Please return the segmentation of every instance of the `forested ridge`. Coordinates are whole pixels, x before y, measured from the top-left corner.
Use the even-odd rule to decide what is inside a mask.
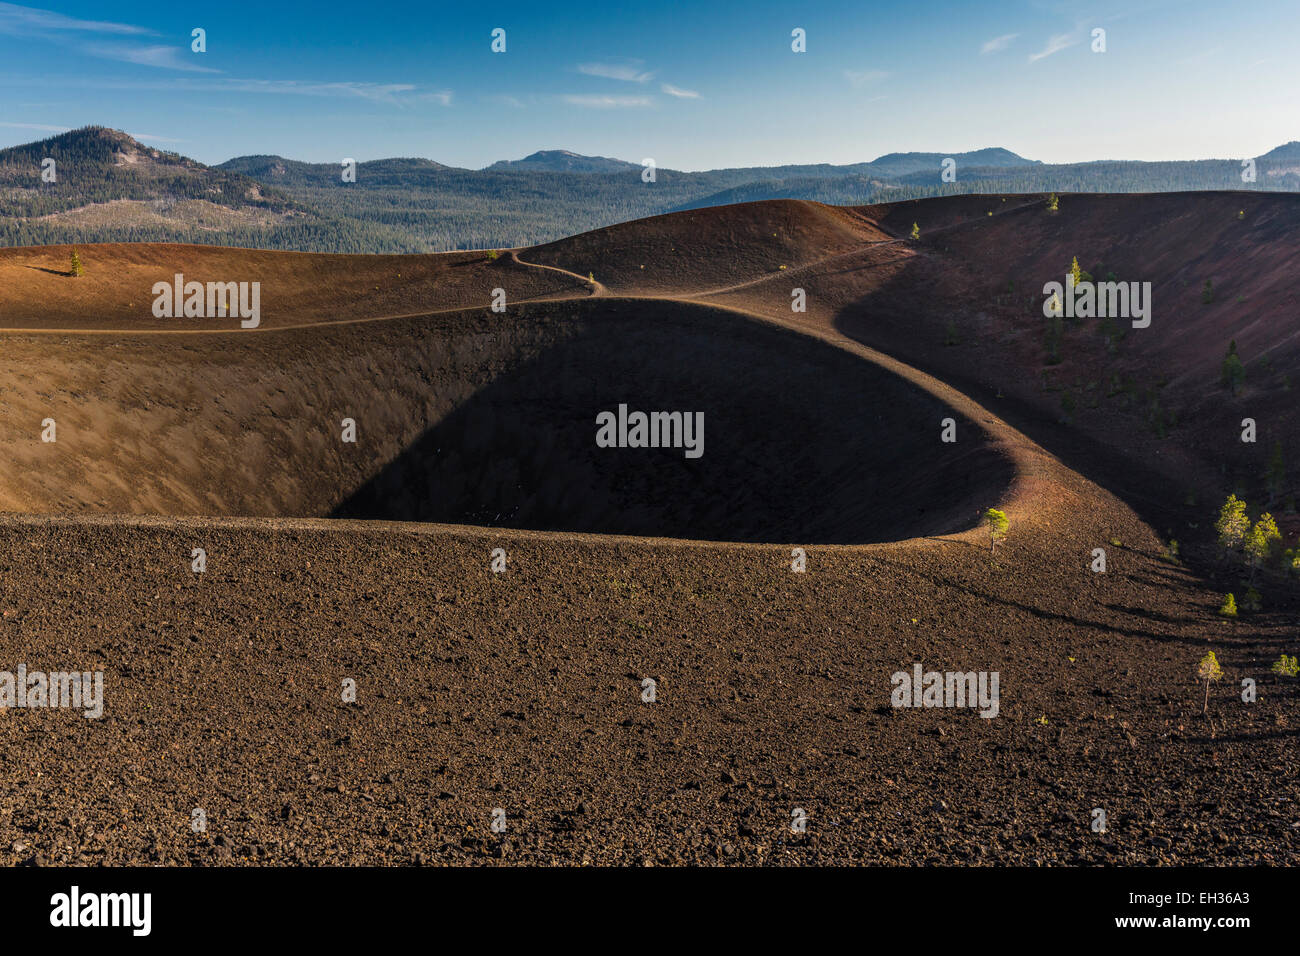
[[[305,163],[274,156],[244,156],[210,167],[179,155],[145,146],[120,131],[90,127],[0,152],[0,246],[103,242],[183,242],[322,252],[383,253],[528,246],[620,222],[688,208],[780,197],[854,206],[957,193],[1148,192],[1191,190],[1300,190],[1300,143],[1288,143],[1255,160],[1255,182],[1243,181],[1241,159],[1164,162],[1117,161],[1059,165],[1038,163],[997,147],[954,155],[956,181],[941,182],[942,153],[892,153],[870,162],[839,166],[821,164],[686,172],[657,168],[653,182],[644,182],[641,166],[553,150],[478,170],[450,167],[425,158],[397,158],[358,163],[354,182],[344,181],[341,164]],[[43,180],[42,170],[53,159],[54,181]]]

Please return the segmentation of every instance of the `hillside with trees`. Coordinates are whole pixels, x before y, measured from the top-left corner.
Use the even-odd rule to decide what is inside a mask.
[[[1048,165],[997,147],[965,153],[890,153],[870,162],[845,165],[813,164],[687,172],[657,168],[652,182],[644,181],[640,164],[552,149],[471,171],[420,158],[396,158],[357,163],[354,181],[344,181],[341,164],[303,162],[267,155],[237,157],[214,167],[143,145],[121,131],[89,126],[38,142],[0,151],[0,246],[111,242],[181,242],[321,252],[403,253],[526,246],[666,212],[769,199],[803,199],[835,205],[860,205],[965,193],[1156,192],[1227,189],[1300,191],[1300,143],[1285,144],[1256,159],[1255,182],[1243,182],[1240,159],[1150,163],[1125,161]],[[941,182],[941,163],[954,159],[956,181]],[[53,159],[53,180],[44,174]]]

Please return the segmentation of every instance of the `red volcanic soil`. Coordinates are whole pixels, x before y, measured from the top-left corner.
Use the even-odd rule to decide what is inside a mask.
[[[521,254],[525,260],[557,267],[585,276],[589,275],[620,294],[693,293],[760,278],[891,238],[869,219],[854,210],[801,201],[779,200],[686,211],[648,218],[575,236],[530,249]]]
[[[429,313],[431,301],[443,312],[477,306],[490,300],[492,288],[507,287],[512,302],[587,294],[587,286],[576,277],[525,267],[504,253],[465,252],[430,255],[357,256],[261,251],[197,245],[147,243],[76,246],[85,274],[75,278],[68,274],[72,245],[0,249],[0,328],[95,330],[224,331],[239,330],[239,317],[157,318],[153,312],[155,282],[174,283],[175,273],[183,274],[185,281],[261,283],[261,328],[312,325]]]
[[[855,211],[904,237],[914,221],[921,227],[920,241],[868,246],[711,296],[714,301],[817,328],[828,327],[936,375],[997,412],[1082,471],[1103,480],[1171,537],[1195,539],[1230,490],[1280,514],[1299,495],[1296,385],[1300,380],[1300,334],[1295,323],[1297,291],[1286,279],[1288,266],[1300,255],[1300,198],[1290,194],[1182,193],[1155,195],[1062,195],[1057,213],[1048,212],[1044,197],[965,196],[862,208]],[[1065,319],[1058,362],[1051,361],[1043,310],[1045,282],[1061,282],[1075,257],[1096,279],[1151,283],[1152,325],[1139,330],[1126,320]],[[1248,374],[1236,395],[1221,383],[1221,362],[1234,339]],[[1286,472],[1282,488],[1270,494],[1265,478],[1276,443],[1281,443]],[[790,314],[790,291],[796,285],[807,292],[807,315]],[[1243,418],[1256,420],[1257,441],[1241,442]],[[1205,279],[1212,281],[1213,301],[1202,302]]]
[[[0,530],[0,669],[104,671],[104,717],[66,710],[0,709],[0,861],[11,863],[353,864],[1296,863],[1300,846],[1294,754],[1297,682],[1269,672],[1279,653],[1297,654],[1295,583],[1273,564],[1255,575],[1263,606],[1229,621],[1216,613],[1226,590],[1244,598],[1243,573],[1201,551],[1219,501],[1234,482],[1260,507],[1259,451],[1215,430],[1253,411],[1264,442],[1294,429],[1292,292],[1279,277],[1300,222],[1291,197],[1261,195],[1063,196],[1054,215],[1040,197],[960,197],[847,210],[796,202],[759,203],[654,217],[523,251],[400,257],[318,256],[181,246],[81,246],[85,277],[58,276],[66,248],[0,252],[0,444],[4,445]],[[1153,324],[1105,344],[1096,319],[1066,325],[1060,363],[1045,362],[1041,288],[1075,257],[1154,287]],[[176,270],[201,281],[263,281],[263,328],[244,332],[229,320],[153,320],[145,292]],[[705,451],[595,448],[595,414],[618,405],[705,412]],[[892,674],[924,670],[998,672],[999,710],[891,707]],[[1233,335],[1248,366],[1246,388],[1235,398],[1217,384],[1222,350]],[[1010,537],[993,553],[976,519],[990,505],[1007,512]],[[1195,666],[1213,649],[1226,672],[1206,697]],[[342,418],[356,421],[357,443],[340,442]],[[1201,305],[1202,273],[1213,278],[1216,301]],[[1167,552],[1171,530],[1183,540],[1184,563]],[[40,441],[45,418],[57,421],[57,442]],[[1242,701],[1242,679],[1257,681],[1258,700]],[[495,288],[506,290],[507,311],[489,310]]]

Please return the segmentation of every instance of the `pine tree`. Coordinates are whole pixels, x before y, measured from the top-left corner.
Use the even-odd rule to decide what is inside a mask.
[[[1251,526],[1246,510],[1245,502],[1237,498],[1236,494],[1231,494],[1222,507],[1215,526],[1220,545],[1226,550],[1231,551],[1241,547]]]
[[[910,235],[911,239],[915,240],[919,239],[920,234],[919,225],[914,221]]]
[[[84,275],[84,269],[77,252],[74,248],[71,253],[70,266],[70,275],[77,277]]]
[[[1073,420],[1073,416],[1076,409],[1076,403],[1072,391],[1066,390],[1062,395],[1060,403],[1064,418],[1064,422],[1067,424]]]
[[[1005,540],[1009,526],[1009,522],[1004,512],[990,507],[983,516],[984,521],[989,531],[991,547],[991,553],[995,553],[998,541]]]
[[[1198,677],[1206,682],[1206,692],[1203,707],[1203,713],[1207,713],[1208,705],[1208,698],[1210,683],[1221,679],[1224,674],[1214,652],[1211,649],[1199,663],[1196,672]]]
[[[1076,256],[1072,258],[1072,263],[1070,269],[1070,274],[1073,280],[1073,284],[1077,286],[1080,282],[1082,277],[1082,271],[1080,267]]]
[[[1059,209],[1059,199],[1055,193],[1052,193],[1048,201],[1048,211],[1053,212],[1057,212]]]
[[[1235,339],[1231,341],[1222,366],[1221,377],[1221,383],[1230,387],[1232,394],[1236,395],[1245,377],[1245,369],[1237,353]]]
[[[1257,567],[1268,559],[1274,541],[1281,541],[1281,535],[1274,518],[1266,511],[1244,537],[1244,547],[1249,563],[1252,582]]]
[[[1275,502],[1281,495],[1285,486],[1286,473],[1281,442],[1279,440],[1274,443],[1270,460],[1267,477],[1267,484],[1271,502]]]

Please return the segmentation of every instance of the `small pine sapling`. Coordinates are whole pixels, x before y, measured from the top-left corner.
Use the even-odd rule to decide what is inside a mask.
[[[1203,706],[1203,714],[1208,712],[1208,698],[1211,682],[1222,680],[1223,672],[1214,652],[1211,649],[1199,663],[1196,672],[1198,678],[1206,682],[1206,688]]]
[[[1257,589],[1253,587],[1249,587],[1242,601],[1241,606],[1244,611],[1256,612],[1260,610],[1262,606],[1262,597]]]
[[[1267,476],[1267,484],[1271,500],[1275,502],[1281,497],[1286,483],[1286,471],[1281,440],[1274,442],[1271,454]]]
[[[1246,376],[1245,368],[1238,355],[1235,340],[1231,340],[1221,368],[1221,383],[1229,387],[1233,395],[1237,394]]]
[[[985,513],[983,517],[984,522],[989,532],[991,548],[991,553],[995,553],[997,544],[1006,539],[1009,522],[1004,512],[990,507]]]

